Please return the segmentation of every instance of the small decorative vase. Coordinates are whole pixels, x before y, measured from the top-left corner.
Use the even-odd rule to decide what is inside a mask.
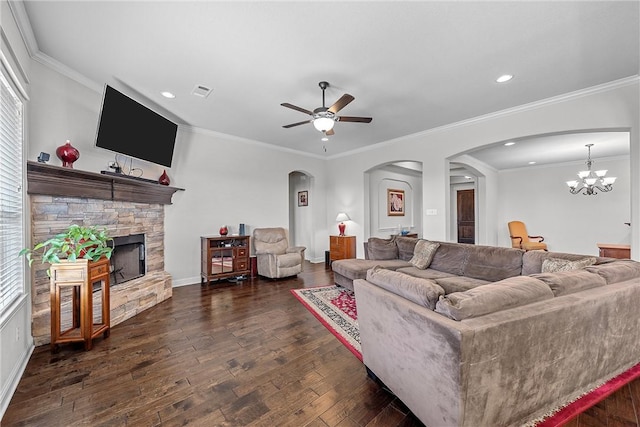
[[[56,154],[59,159],[63,161],[62,167],[73,168],[73,164],[79,157],[79,152],[76,148],[72,146],[68,139],[65,144],[61,146],[56,149]]]
[[[226,236],[228,234],[228,230],[227,226],[222,226],[219,231],[219,234],[222,236]]]
[[[341,236],[345,236],[346,225],[342,222],[338,224],[339,231],[339,235]]]
[[[166,172],[166,170],[165,169],[160,177],[159,176],[158,182],[163,185],[167,185],[167,187],[170,183],[170,180]]]

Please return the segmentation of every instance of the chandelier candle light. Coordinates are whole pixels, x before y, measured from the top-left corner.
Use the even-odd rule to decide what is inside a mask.
[[[581,180],[574,180],[565,182],[569,188],[570,194],[577,194],[581,192],[585,195],[593,195],[597,194],[596,189],[602,192],[608,192],[612,190],[616,177],[605,177],[607,170],[603,170],[591,171],[591,167],[593,163],[590,156],[591,147],[595,144],[587,144],[585,145],[588,149],[588,158],[586,162],[588,169],[578,172],[578,176]]]
[[[342,212],[339,212],[336,218],[336,222],[339,222],[338,226],[339,230],[339,236],[345,236],[345,232],[346,226],[343,221],[347,221],[351,219],[350,218],[346,213]]]

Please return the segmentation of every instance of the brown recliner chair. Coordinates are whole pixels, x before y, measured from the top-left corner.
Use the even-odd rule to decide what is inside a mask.
[[[280,278],[294,276],[301,272],[302,273],[306,247],[289,247],[287,234],[284,228],[257,228],[253,230],[253,244],[257,260],[257,271],[259,275],[271,278]]]
[[[540,236],[529,236],[525,224],[520,221],[510,221],[508,225],[513,248],[518,248],[526,251],[533,250],[547,250],[547,244],[543,243],[544,237]],[[530,239],[538,239],[532,242]]]

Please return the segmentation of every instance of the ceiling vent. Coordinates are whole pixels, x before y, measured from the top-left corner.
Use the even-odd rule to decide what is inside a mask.
[[[192,93],[194,95],[205,98],[211,93],[211,88],[201,85],[196,85],[193,90]]]

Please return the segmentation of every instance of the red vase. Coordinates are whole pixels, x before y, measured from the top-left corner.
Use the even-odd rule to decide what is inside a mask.
[[[166,170],[165,169],[160,177],[159,176],[158,182],[163,185],[167,185],[167,187],[170,183],[170,180],[166,172]]]
[[[59,159],[62,160],[62,167],[73,168],[73,164],[79,157],[79,152],[76,148],[72,146],[68,139],[65,144],[61,146],[56,149],[56,154]]]
[[[219,231],[219,234],[222,236],[226,236],[228,233],[228,228],[226,226],[222,226]]]
[[[341,236],[345,236],[345,233],[346,225],[342,222],[338,224],[339,231],[339,235]]]

